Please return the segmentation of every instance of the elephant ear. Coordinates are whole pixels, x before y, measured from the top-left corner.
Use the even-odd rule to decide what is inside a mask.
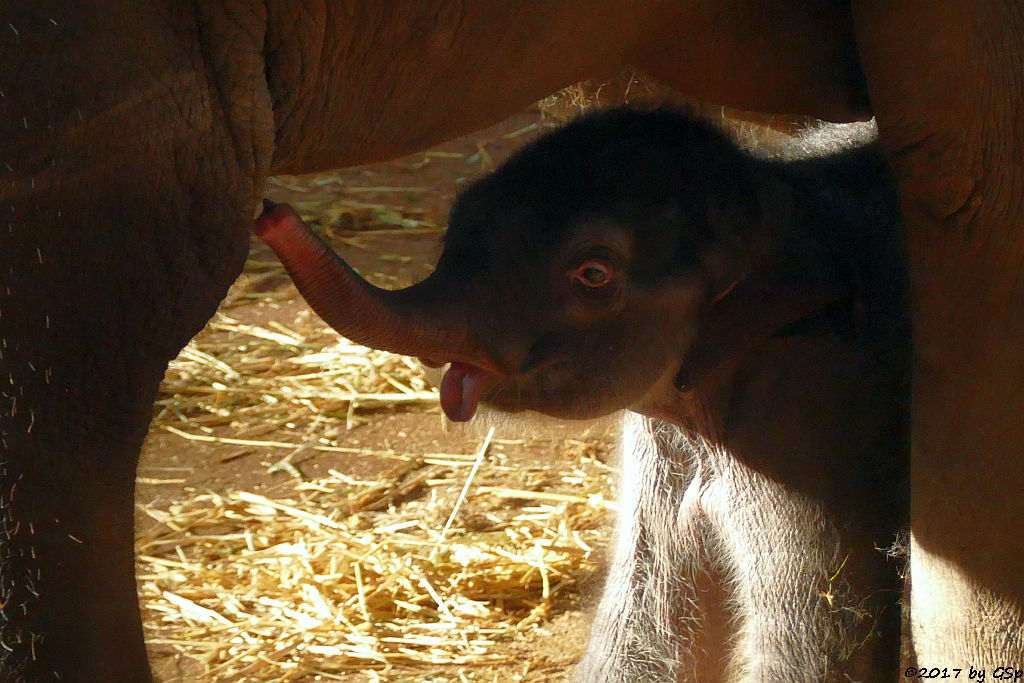
[[[806,319],[849,296],[849,292],[776,276],[753,276],[748,279],[738,282],[716,296],[700,319],[696,341],[687,352],[673,382],[677,390],[686,391],[696,387],[706,376],[724,363],[742,357],[792,324]]]

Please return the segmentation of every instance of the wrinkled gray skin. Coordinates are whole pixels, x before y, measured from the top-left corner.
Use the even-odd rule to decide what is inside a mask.
[[[1024,139],[1019,130],[1024,64],[1019,58],[1024,21],[1019,2],[944,0],[932,3],[666,0],[541,3],[525,12],[521,3],[430,0],[414,3],[224,0],[185,4],[163,0],[8,0],[0,5],[0,379],[0,680],[149,680],[134,589],[131,516],[135,462],[165,362],[201,327],[242,267],[249,228],[268,173],[309,172],[392,157],[480,127],[573,82],[634,65],[695,99],[748,109],[845,120],[865,114],[865,87],[901,188],[909,238],[915,337],[913,433],[913,634],[921,664],[978,667],[1024,660],[1024,559],[1018,487],[1024,476],[1024,314],[1024,231]],[[366,323],[355,304],[349,310],[356,328]]]
[[[623,505],[611,569],[579,681],[695,680],[806,681],[889,680],[896,676],[900,650],[899,567],[884,554],[906,520],[909,337],[902,232],[894,184],[877,148],[835,149],[835,138],[864,135],[866,124],[816,136],[831,156],[763,162],[744,153],[713,127],[679,112],[615,110],[585,117],[525,148],[495,173],[468,189],[456,202],[436,272],[421,284],[399,293],[376,293],[378,306],[402,305],[388,320],[416,311],[406,324],[429,326],[426,334],[406,331],[411,339],[433,336],[435,327],[462,332],[418,350],[433,360],[459,358],[441,384],[442,406],[453,419],[468,419],[478,397],[501,409],[583,419],[630,408],[623,430]],[[274,207],[256,228],[276,248],[308,300],[331,321],[330,301],[355,299],[360,280],[340,263],[311,258],[300,222],[284,207]]]

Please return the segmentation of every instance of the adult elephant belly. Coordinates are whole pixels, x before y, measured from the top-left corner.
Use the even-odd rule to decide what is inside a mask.
[[[194,3],[113,1],[100,5],[69,0],[12,0],[0,10],[0,464],[0,680],[144,681],[149,679],[134,585],[132,554],[132,496],[137,455],[164,366],[211,315],[244,261],[251,217],[270,171],[305,172],[392,157],[489,123],[567,84],[635,63],[697,97],[745,108],[850,118],[862,102],[849,19],[838,6],[792,6],[767,11],[759,4],[651,0],[640,4],[605,1],[551,3],[525,11],[513,1],[475,5],[438,0],[396,8],[379,3],[269,2]]]
[[[758,0],[742,0],[725,6],[709,0],[647,0],[627,6],[608,0],[562,2],[555,7],[524,9],[513,0],[503,0],[475,8],[444,0],[411,4],[402,13],[373,2],[350,3],[344,11],[318,3],[270,2],[267,35],[267,79],[274,103],[275,133],[274,173],[305,173],[393,158],[484,127],[576,81],[610,75],[625,67],[641,68],[691,98],[752,111],[799,114],[844,121],[869,115],[866,94],[852,36],[852,20],[841,7],[786,2],[767,8]]]

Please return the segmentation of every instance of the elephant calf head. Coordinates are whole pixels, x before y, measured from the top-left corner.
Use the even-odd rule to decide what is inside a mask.
[[[841,237],[823,241],[806,233],[816,222],[794,207],[793,165],[753,158],[712,125],[680,111],[616,109],[584,117],[530,144],[492,174],[469,187],[456,201],[436,271],[425,280],[405,290],[383,291],[368,284],[307,231],[289,207],[268,205],[255,230],[276,250],[309,303],[331,325],[357,342],[421,358],[431,365],[451,363],[441,384],[441,405],[451,420],[469,420],[481,400],[507,411],[532,410],[563,418],[588,418],[658,400],[656,394],[698,380],[705,371],[787,325],[845,296],[852,286],[828,261]]]

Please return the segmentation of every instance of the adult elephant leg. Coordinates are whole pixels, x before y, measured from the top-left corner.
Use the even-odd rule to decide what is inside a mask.
[[[148,409],[161,372],[155,363],[145,368],[118,357],[117,347],[102,355],[80,353],[68,338],[55,337],[68,363],[54,362],[52,355],[24,352],[28,334],[9,338],[3,366],[8,383],[3,400],[3,443],[0,475],[0,599],[3,605],[0,633],[0,672],[4,680],[149,680],[135,590],[132,544],[135,463],[149,417]],[[72,363],[109,377],[125,372],[132,377],[130,387],[69,386]],[[54,294],[77,299],[82,293],[57,290]],[[3,312],[15,320],[25,319],[9,306]],[[127,391],[114,399],[109,390]]]
[[[1020,58],[1024,13],[1019,3],[1001,1],[903,3],[868,0],[854,3],[858,42],[883,141],[891,152],[900,181],[909,233],[915,344],[913,409],[911,597],[912,637],[920,667],[990,667],[1024,664],[1024,519],[1020,512],[1020,487],[1024,477],[1024,192],[1024,128],[1020,125],[1024,98],[1024,63]]]
[[[151,413],[151,403],[167,362],[207,320],[244,263],[262,159],[270,159],[269,95],[259,109],[261,74],[258,30],[251,53],[242,45],[231,52],[234,69],[250,69],[246,99],[230,98],[216,65],[205,61],[218,50],[190,32],[204,17],[155,13],[153,4],[128,2],[104,6],[39,1],[12,22],[17,32],[0,38],[0,140],[4,140],[0,184],[0,681],[149,681],[134,579],[132,518],[136,459]],[[247,129],[231,129],[236,100],[251,107]],[[208,31],[209,40],[229,40],[232,32]]]
[[[197,211],[195,206],[164,201],[174,190],[141,168],[118,179],[104,178],[94,186],[96,203],[84,209],[42,192],[8,203],[14,240],[0,252],[4,283],[0,331],[0,540],[0,680],[144,681],[149,679],[135,588],[133,558],[133,496],[137,454],[151,417],[151,404],[167,363],[212,314],[245,259],[252,192],[227,187],[216,194],[233,214]],[[206,244],[186,237],[204,233]]]
[[[166,364],[212,314],[243,263],[247,242],[249,192],[234,206],[235,216],[191,213],[186,205],[168,205],[162,201],[170,188],[148,176],[157,192],[126,199],[126,183],[108,179],[97,185],[99,207],[34,210],[60,198],[34,195],[31,204],[14,200],[12,230],[21,238],[0,253],[5,284],[0,325],[0,377],[0,556],[0,680],[12,680],[141,681],[149,678],[140,624],[133,567],[133,495],[137,454],[151,416],[151,405]],[[221,245],[199,244],[184,238],[200,222],[209,241],[222,240]],[[220,196],[232,200],[228,188]]]

